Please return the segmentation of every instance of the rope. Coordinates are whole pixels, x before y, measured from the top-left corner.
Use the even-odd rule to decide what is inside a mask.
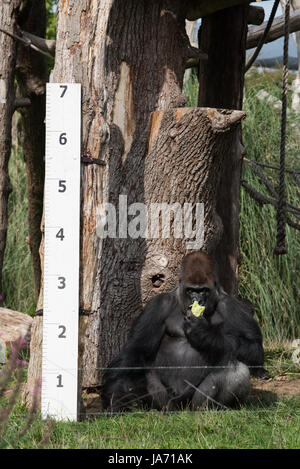
[[[273,187],[272,183],[263,173],[259,168],[254,161],[248,160],[248,163],[251,168],[256,175],[257,175],[260,180],[265,186],[270,194],[275,198],[274,202],[278,204],[278,196],[274,188]],[[286,206],[286,211],[289,211],[294,214],[297,218],[299,217],[300,219],[300,207],[297,207],[291,204],[287,203]],[[300,184],[300,179],[299,182]]]
[[[255,165],[257,165],[268,168],[276,170],[280,170],[281,169],[277,166],[265,163],[260,162],[255,160],[251,160],[245,157],[242,159],[247,163],[255,163]],[[289,173],[297,177],[298,174],[300,174],[300,170],[296,170],[287,168],[285,168],[285,172]],[[296,181],[300,188],[300,180],[298,177],[299,185],[296,179]]]
[[[287,106],[287,96],[288,74],[288,56],[289,34],[290,1],[291,0],[286,0],[285,5],[285,18],[284,41],[283,70],[283,79],[282,102],[281,129],[280,160],[278,200],[277,219],[277,240],[274,252],[277,255],[287,254],[286,239],[286,205],[285,182],[285,167],[286,145],[286,128]]]
[[[266,197],[249,185],[246,181],[242,180],[241,184],[249,194],[261,207],[265,204],[269,204],[275,207],[276,209],[278,206],[278,202],[279,201],[266,198]],[[298,230],[299,232],[300,230],[300,224],[297,223],[292,220],[287,216],[286,219],[287,224],[293,228]],[[297,212],[296,214],[293,210],[293,212],[290,210],[291,213],[298,218]]]
[[[275,0],[269,19],[263,34],[258,44],[256,49],[251,57],[245,67],[245,73],[248,71],[255,61],[259,54],[264,44],[273,22],[279,3],[280,0]]]

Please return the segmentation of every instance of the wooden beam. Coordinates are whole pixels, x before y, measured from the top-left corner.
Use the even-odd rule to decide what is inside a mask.
[[[250,3],[250,0],[194,0],[190,0],[187,13],[185,18],[191,21],[207,16],[220,10],[226,9],[226,8],[234,6],[243,4]]]
[[[256,25],[260,25],[264,22],[265,16],[265,11],[263,7],[255,6],[251,5],[249,6],[248,15],[248,24]]]
[[[267,22],[264,22],[262,25],[249,27],[247,38],[247,43],[246,48],[251,49],[257,46],[262,35],[265,29]],[[284,16],[282,15],[274,20],[273,24],[269,33],[266,39],[266,43],[271,42],[283,36],[284,34]],[[300,9],[299,9],[290,14],[290,33],[300,31]],[[189,68],[193,67],[198,66],[199,60],[195,55],[189,59],[187,66]]]
[[[28,45],[32,45],[45,52],[54,55],[55,53],[56,41],[54,40],[50,40],[43,38],[37,36],[28,32],[24,31],[22,31],[22,37],[28,40]]]
[[[267,22],[265,22],[259,26],[254,26],[250,27],[248,32],[247,39],[247,49],[250,49],[256,47],[265,29]],[[274,20],[273,24],[267,37],[265,43],[268,43],[273,41],[284,35],[284,14]],[[300,8],[291,13],[290,18],[290,33],[296,32],[300,30]]]
[[[27,107],[31,105],[31,100],[27,97],[24,97],[20,98],[16,98],[14,102],[14,110],[16,110],[23,107]]]
[[[200,50],[200,49],[196,47],[190,46],[188,49],[186,64],[186,69],[191,68],[195,66],[195,62],[197,65],[199,61],[202,60],[208,60],[208,55]]]
[[[24,31],[21,31],[22,36],[17,35],[8,31],[8,30],[1,28],[0,27],[0,31],[18,41],[22,42],[25,46],[30,47],[40,53],[46,56],[51,59],[54,59],[53,55],[50,54],[46,51],[51,51],[51,53],[55,53],[56,41],[54,40],[48,40],[34,35]]]

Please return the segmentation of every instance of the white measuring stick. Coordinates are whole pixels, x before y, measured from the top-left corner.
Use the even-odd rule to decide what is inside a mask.
[[[79,303],[79,247],[80,225],[80,187],[81,85],[72,83],[48,83],[46,89],[46,157],[45,198],[44,273],[43,332],[42,381],[42,418],[50,416],[58,420],[77,420],[78,331]]]

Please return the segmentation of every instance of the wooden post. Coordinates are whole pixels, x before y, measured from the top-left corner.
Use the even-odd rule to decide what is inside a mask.
[[[6,242],[8,218],[7,207],[8,198],[11,188],[8,172],[8,165],[11,149],[12,116],[14,109],[14,80],[16,53],[16,45],[14,40],[4,32],[0,31],[0,295],[2,295],[2,269]],[[15,33],[17,11],[20,4],[20,0],[13,0],[9,2],[0,2],[0,29],[11,33]]]
[[[208,56],[208,60],[199,65],[199,98],[198,105],[218,108],[239,110],[242,108],[247,27],[247,19],[248,5],[241,5],[217,12],[203,19],[200,35],[200,47]],[[243,149],[241,142],[241,128],[236,129],[236,142],[235,151],[228,155],[224,167],[224,172],[220,182],[218,200],[216,210],[222,220],[224,229],[222,238],[215,252],[215,256],[218,263],[220,282],[228,293],[237,293],[238,269],[240,259],[239,242],[239,201],[240,177]]]
[[[20,108],[22,129],[22,146],[24,159],[26,164],[28,195],[28,211],[29,243],[34,276],[35,296],[37,301],[40,289],[41,273],[39,250],[41,240],[41,231],[40,227],[43,209],[44,173],[45,133],[45,84],[48,78],[47,62],[44,56],[20,43],[18,47],[18,65],[17,69],[18,93],[24,97],[30,98],[30,105]],[[28,31],[43,37],[46,32],[46,12],[45,3],[38,0],[27,1],[19,20],[19,26]]]

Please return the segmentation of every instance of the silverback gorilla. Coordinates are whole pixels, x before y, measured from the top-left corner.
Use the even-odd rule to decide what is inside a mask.
[[[189,407],[195,409],[208,405],[230,406],[237,402],[241,402],[247,397],[250,387],[250,371],[257,376],[266,372],[263,368],[264,356],[261,331],[253,316],[253,310],[244,302],[225,293],[216,280],[213,261],[206,253],[197,251],[188,254],[184,257],[178,285],[174,291],[157,295],[146,306],[131,328],[126,342],[118,355],[110,364],[104,375],[102,394],[103,409],[113,412],[128,410],[134,405],[167,410]],[[198,305],[198,313],[193,313],[192,305]]]

